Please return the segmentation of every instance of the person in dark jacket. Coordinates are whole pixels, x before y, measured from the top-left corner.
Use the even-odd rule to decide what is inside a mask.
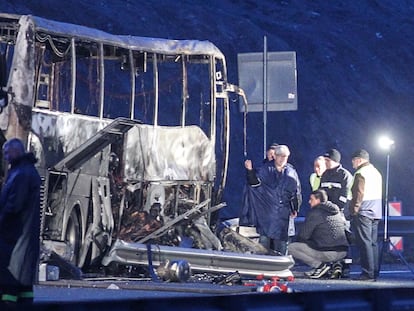
[[[247,176],[247,184],[244,189],[242,209],[240,215],[240,225],[254,225],[260,236],[260,243],[271,251],[275,251],[282,255],[286,255],[289,237],[288,232],[290,217],[296,217],[302,200],[301,187],[297,173],[294,167],[287,162],[290,154],[289,148],[285,145],[279,145],[275,147],[275,154],[274,161],[270,162],[264,164],[256,170],[254,170],[251,160],[246,160],[245,165]]]
[[[18,138],[7,140],[3,147],[4,158],[10,165],[5,182],[1,191],[0,201],[0,287],[2,303],[9,303],[33,300],[33,286],[37,272],[39,252],[40,216],[40,191],[41,179],[34,165],[36,159],[32,153],[25,153],[24,145]]]
[[[328,196],[328,200],[335,204],[339,207],[341,211],[347,211],[347,206],[351,197],[351,189],[353,178],[352,174],[340,164],[341,158],[340,152],[336,149],[330,149],[323,155],[325,159],[326,165],[326,169],[321,177],[320,184],[320,189],[325,190]]]
[[[298,242],[291,243],[289,247],[289,253],[296,259],[314,268],[305,274],[311,278],[319,278],[326,274],[330,268],[329,263],[338,261],[345,258],[349,245],[345,233],[346,221],[338,206],[327,200],[327,193],[323,190],[319,189],[311,192],[309,203],[311,208],[306,217],[303,225],[298,236]]]

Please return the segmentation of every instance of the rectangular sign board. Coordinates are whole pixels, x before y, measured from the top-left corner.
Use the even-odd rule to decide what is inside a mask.
[[[297,79],[296,52],[268,52],[266,66],[267,70],[266,74],[267,78],[266,84],[267,90],[267,111],[290,111],[298,109],[297,96]],[[240,53],[238,57],[239,86],[245,91],[248,103],[248,112],[261,112],[264,108],[264,93],[263,89],[264,71],[264,53]],[[244,106],[241,102],[239,111],[244,112]]]

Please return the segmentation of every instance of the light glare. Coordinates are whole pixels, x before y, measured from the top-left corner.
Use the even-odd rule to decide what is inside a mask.
[[[394,144],[394,140],[393,140],[386,136],[381,136],[378,141],[379,143],[380,148],[384,149],[385,150],[389,150]]]

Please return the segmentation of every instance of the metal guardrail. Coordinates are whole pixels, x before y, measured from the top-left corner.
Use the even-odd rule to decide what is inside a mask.
[[[196,297],[172,297],[159,299],[146,297],[142,297],[134,299],[94,301],[78,301],[66,302],[49,300],[37,302],[33,305],[23,307],[26,311],[37,310],[89,310],[110,311],[116,306],[116,310],[160,310],[181,311],[192,310],[196,307],[198,311],[211,310],[233,310],[237,311],[252,310],[301,310],[305,311],[342,310],[414,310],[414,301],[413,288],[402,287],[378,288],[341,289],[337,290],[282,293],[234,294],[234,292],[227,294],[216,294],[200,295]],[[414,236],[414,216],[390,216],[388,220],[389,236]],[[304,217],[298,217],[295,222],[299,231]],[[380,223],[379,234],[383,234],[384,220]]]
[[[388,221],[388,230],[389,236],[405,236],[414,235],[414,216],[389,216]],[[384,220],[380,222],[379,229],[379,233],[383,235],[384,229]]]

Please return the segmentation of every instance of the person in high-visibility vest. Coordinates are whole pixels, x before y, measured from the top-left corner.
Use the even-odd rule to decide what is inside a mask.
[[[349,210],[351,217],[351,222],[355,237],[356,244],[360,252],[360,259],[362,272],[358,277],[359,280],[375,280],[379,272],[379,260],[377,240],[378,236],[378,226],[379,222],[382,217],[382,177],[380,173],[369,161],[369,154],[365,149],[361,149],[352,154],[352,165],[355,170],[353,182],[351,189],[352,197],[349,206]]]
[[[311,174],[309,179],[312,191],[319,189],[322,174],[325,172],[326,168],[325,158],[322,156],[318,156],[314,161],[314,172]]]

